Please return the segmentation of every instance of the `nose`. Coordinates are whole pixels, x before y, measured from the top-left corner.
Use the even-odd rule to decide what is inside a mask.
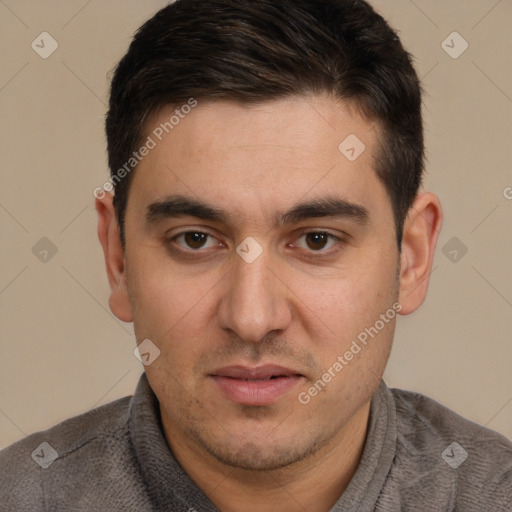
[[[263,339],[267,334],[273,331],[284,331],[290,323],[292,317],[291,304],[288,297],[289,291],[279,276],[278,266],[274,265],[271,269],[269,259],[264,253],[256,261],[249,263],[237,257],[231,272],[226,276],[225,287],[219,306],[218,315],[220,326],[235,333],[244,341],[256,343]]]

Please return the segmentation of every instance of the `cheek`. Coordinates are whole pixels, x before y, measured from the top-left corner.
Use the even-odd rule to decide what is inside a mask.
[[[159,357],[150,365],[144,367],[153,389],[161,396],[172,396],[174,401],[180,398],[185,399],[182,388],[193,389],[195,382],[191,371],[200,355],[207,349],[203,346],[208,337],[206,336],[208,319],[211,315],[212,307],[209,291],[213,286],[205,279],[193,279],[171,269],[168,261],[161,265],[151,252],[141,253],[131,259],[133,272],[126,271],[132,304],[135,334],[138,341],[149,339],[157,345],[160,351]]]
[[[366,326],[369,322],[373,324],[392,304],[396,296],[395,289],[395,280],[373,271],[369,267],[364,271],[352,271],[348,274],[334,278],[328,282],[311,282],[296,294],[301,297],[304,306],[312,311],[318,322],[324,322],[326,327],[330,327],[334,335],[354,334],[354,330]]]
[[[174,267],[169,259],[161,256],[162,250],[149,248],[127,256],[127,279],[134,317],[134,323],[138,340],[148,338],[158,340],[163,344],[169,346],[169,340],[175,340],[179,344],[186,344],[190,338],[195,338],[204,328],[205,321],[212,310],[211,297],[210,293],[219,279],[212,275],[205,275],[192,278]]]
[[[350,368],[356,368],[362,363],[380,366],[379,362],[387,359],[394,331],[396,311],[392,308],[398,297],[398,290],[396,284],[396,262],[390,257],[386,263],[375,258],[373,264],[369,261],[359,267],[351,267],[350,271],[344,272],[326,281],[312,280],[301,285],[302,291],[297,293],[300,298],[303,325],[309,337],[317,347],[318,360],[323,368],[329,368],[339,356],[350,350]],[[380,317],[387,314],[385,323]],[[346,377],[352,371],[345,371]],[[353,344],[354,340],[360,347]]]
[[[384,371],[390,353],[395,327],[396,311],[393,307],[397,295],[391,292],[394,283],[389,280],[377,281],[369,274],[342,279],[326,293],[319,293],[315,295],[311,289],[304,303],[316,304],[315,313],[308,313],[306,321],[308,336],[312,342],[309,348],[313,352],[321,370],[301,395],[303,401],[310,400],[318,410],[321,417],[330,417],[334,422],[342,410],[344,415],[349,410],[355,409],[371,396],[377,387]]]

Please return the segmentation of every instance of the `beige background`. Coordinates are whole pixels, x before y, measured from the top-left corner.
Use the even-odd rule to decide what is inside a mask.
[[[96,220],[92,191],[106,181],[107,171],[103,123],[106,108],[109,73],[127,48],[135,28],[167,2],[154,0],[56,0],[52,1],[0,0],[0,31],[3,47],[0,74],[0,170],[1,174],[0,205],[1,244],[0,263],[0,449],[27,434],[132,392],[143,368],[133,355],[135,343],[131,326],[117,321],[108,310],[108,286],[96,233]],[[408,317],[400,317],[392,356],[385,377],[389,385],[424,392],[471,419],[512,437],[512,271],[512,200],[507,200],[503,192],[512,186],[511,160],[512,106],[512,36],[512,2],[508,0],[373,0],[373,4],[397,28],[407,48],[413,53],[426,90],[425,111],[429,163],[426,187],[440,195],[446,216],[427,301],[419,311]],[[48,31],[60,46],[51,56],[43,60],[30,46],[42,31]],[[457,60],[447,55],[441,44],[455,30],[469,43],[469,47]],[[58,252],[43,263],[32,251],[43,236],[51,240]],[[469,251],[461,258],[460,248],[445,245],[455,236]],[[450,261],[454,247],[458,252],[458,262]],[[446,42],[457,51],[461,42]]]

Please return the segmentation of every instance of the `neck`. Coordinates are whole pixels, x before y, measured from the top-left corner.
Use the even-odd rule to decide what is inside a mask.
[[[225,465],[198,446],[189,438],[163,420],[166,437],[175,457],[188,475],[221,512],[274,512],[278,503],[280,512],[328,512],[343,493],[357,469],[365,443],[371,402],[366,402],[356,413],[344,427],[324,446],[306,459],[277,470],[267,471],[251,471]]]

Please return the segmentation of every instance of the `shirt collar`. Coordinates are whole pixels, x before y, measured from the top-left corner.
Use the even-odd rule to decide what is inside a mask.
[[[168,445],[163,431],[158,400],[152,390],[144,373],[141,377],[131,402],[129,414],[129,424],[131,440],[148,495],[155,509],[182,511],[199,510],[203,512],[218,512],[206,495],[199,489],[183,470],[174,457]],[[341,497],[331,510],[337,512],[352,510],[360,512],[373,509],[392,465],[396,447],[397,425],[393,394],[382,380],[371,401],[370,414],[366,439],[361,459],[356,472]]]

